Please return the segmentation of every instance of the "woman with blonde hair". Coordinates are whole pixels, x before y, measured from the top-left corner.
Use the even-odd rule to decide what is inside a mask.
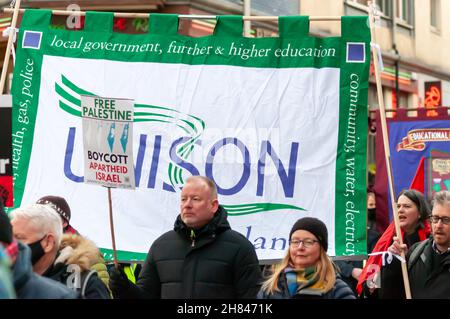
[[[309,299],[313,298],[326,299],[355,299],[353,292],[344,281],[337,277],[335,269],[332,262],[326,253],[328,246],[328,232],[325,224],[317,218],[305,217],[297,221],[293,226],[290,232],[289,239],[289,249],[282,261],[278,264],[272,266],[272,273],[262,285],[258,298],[263,299],[288,299],[292,298],[301,299]]]

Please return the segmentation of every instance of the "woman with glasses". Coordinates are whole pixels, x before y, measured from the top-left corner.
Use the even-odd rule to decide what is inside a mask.
[[[261,299],[287,299],[291,298],[302,299],[355,299],[353,292],[344,281],[337,277],[335,269],[331,261],[326,252],[328,247],[328,234],[327,229],[324,223],[318,219],[309,217],[305,217],[297,221],[292,228],[289,235],[289,248],[283,260],[278,264],[272,266],[272,273],[263,284],[258,296]]]
[[[395,239],[395,226],[393,221],[378,241],[371,254],[385,252],[388,257],[389,253],[392,258],[386,258],[384,254],[372,255],[368,260],[358,281],[357,290],[360,295],[364,291],[364,297],[386,299],[403,299],[406,297],[403,282],[399,285],[394,278],[402,277],[400,261],[395,257],[392,257],[393,250],[392,246]],[[429,206],[421,192],[411,189],[400,191],[397,201],[398,217],[404,244],[408,247],[425,240],[429,237],[431,231],[428,219],[430,212]],[[385,262],[383,267],[383,258],[385,258]]]

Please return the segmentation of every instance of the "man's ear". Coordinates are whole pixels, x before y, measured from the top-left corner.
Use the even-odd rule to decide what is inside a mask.
[[[44,243],[43,248],[45,253],[49,253],[49,252],[53,251],[53,250],[56,245],[56,238],[53,233],[49,233],[47,236],[46,240]]]
[[[218,199],[213,199],[212,202],[212,207],[214,214],[217,210],[219,205]]]

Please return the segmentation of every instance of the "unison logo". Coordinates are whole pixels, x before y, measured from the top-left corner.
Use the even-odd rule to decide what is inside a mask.
[[[265,178],[268,173],[269,160],[274,164],[275,170],[285,198],[293,198],[295,185],[299,143],[293,141],[290,146],[289,158],[282,161],[269,140],[264,138],[258,146],[257,159],[252,161],[250,149],[255,145],[246,145],[244,141],[236,137],[221,137],[209,144],[205,143],[204,136],[206,125],[203,120],[193,115],[185,114],[173,109],[164,107],[140,104],[135,104],[134,122],[151,122],[181,129],[184,136],[169,137],[157,134],[153,136],[153,150],[147,147],[148,134],[140,134],[139,139],[139,144],[135,166],[136,186],[154,189],[161,160],[163,146],[171,145],[167,154],[170,159],[167,170],[168,178],[168,183],[163,182],[162,190],[170,192],[177,192],[184,184],[183,171],[193,175],[204,174],[216,182],[219,194],[229,196],[239,193],[248,185],[252,172],[256,175],[256,189],[255,196],[260,197],[264,195]],[[96,95],[78,87],[62,75],[60,83],[55,83],[55,89],[59,97],[59,108],[77,117],[81,117],[81,102],[80,95]],[[231,186],[220,185],[214,174],[214,166],[218,164],[218,153],[222,158],[225,150],[239,154],[240,161],[234,161],[234,165],[239,164],[241,168],[241,174],[237,182]],[[305,210],[300,207],[278,203],[249,203],[238,205],[224,205],[231,215],[241,215],[283,209]],[[72,156],[74,149],[76,128],[69,128],[64,165],[64,173],[67,178],[78,183],[83,182],[84,177],[75,175],[71,168]],[[151,159],[147,181],[142,181],[144,160],[147,158]],[[200,161],[191,161],[196,154],[201,154],[204,159]],[[251,170],[252,162],[256,162],[256,169]],[[203,154],[197,150],[204,150]]]

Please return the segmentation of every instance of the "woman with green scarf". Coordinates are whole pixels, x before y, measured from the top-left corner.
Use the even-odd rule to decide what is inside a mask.
[[[289,249],[286,255],[280,263],[272,266],[272,273],[262,285],[261,289],[258,295],[258,299],[288,299],[292,298],[299,299],[355,299],[353,292],[344,281],[337,277],[335,269],[331,261],[326,252],[328,247],[328,232],[325,224],[317,218],[305,217],[297,221],[292,228],[289,237]]]

